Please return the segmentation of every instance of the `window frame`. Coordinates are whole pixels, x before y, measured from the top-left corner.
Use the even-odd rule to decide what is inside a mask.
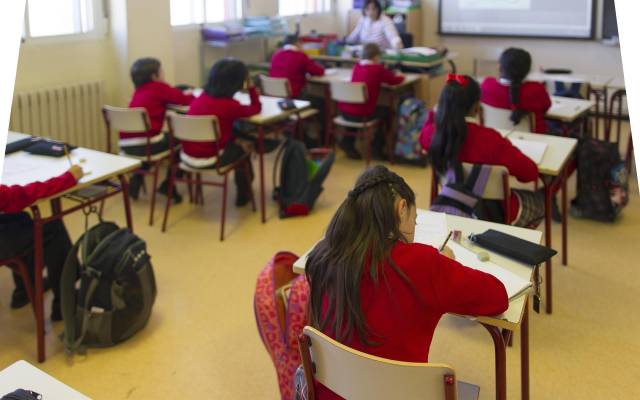
[[[280,1],[283,0],[278,0],[278,15],[285,19],[296,18],[311,16],[316,15],[323,16],[330,15],[334,14],[337,9],[337,3],[336,5],[337,0],[329,0],[329,9],[324,11],[319,12],[303,13],[299,14],[281,15],[280,12]]]
[[[106,6],[104,0],[91,0],[93,4],[93,23],[94,25],[93,30],[86,32],[40,36],[30,36],[30,26],[28,4],[25,3],[24,21],[22,39],[22,44],[36,44],[59,43],[79,41],[90,40],[103,39],[107,36],[108,30],[108,16]]]
[[[222,24],[230,22],[235,22],[242,21],[245,15],[246,11],[247,5],[245,0],[233,0],[236,1],[237,12],[239,10],[241,15],[236,17],[236,18],[219,21],[207,21],[207,9],[206,4],[207,0],[197,0],[203,3],[203,22],[192,22],[185,24],[172,25],[171,20],[171,14],[170,17],[170,21],[171,29],[179,31],[182,30],[190,30],[191,28],[198,27],[209,24]]]

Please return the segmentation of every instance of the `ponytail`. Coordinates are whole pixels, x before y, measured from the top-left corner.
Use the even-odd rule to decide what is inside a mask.
[[[449,74],[446,84],[440,95],[435,118],[436,131],[429,148],[429,156],[433,166],[438,173],[443,174],[456,162],[467,135],[466,117],[471,109],[480,100],[480,89],[478,83],[469,76]]]
[[[523,81],[530,72],[532,60],[530,54],[525,50],[517,48],[509,48],[502,53],[500,60],[500,69],[503,78],[510,80],[511,84],[510,89],[510,93],[512,108],[510,119],[516,126],[520,122],[526,113],[520,107],[520,91]]]

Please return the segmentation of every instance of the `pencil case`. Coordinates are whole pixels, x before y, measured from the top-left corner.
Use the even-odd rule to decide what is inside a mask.
[[[470,235],[469,239],[481,247],[494,252],[532,266],[538,265],[552,258],[558,252],[550,248],[533,243],[505,233],[490,229],[481,234]]]

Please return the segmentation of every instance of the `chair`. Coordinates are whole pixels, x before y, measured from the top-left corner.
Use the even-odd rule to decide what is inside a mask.
[[[299,345],[308,391],[307,396],[309,400],[315,400],[314,379],[343,398],[354,400],[408,399],[443,400],[463,400],[478,399],[479,387],[462,382],[457,382],[454,369],[444,364],[400,362],[373,356],[350,348],[334,340],[315,329],[307,326],[299,338]]]
[[[112,131],[137,133],[148,132],[150,128],[150,123],[148,115],[145,109],[141,107],[131,108],[124,108],[105,105],[102,109],[104,119],[107,130],[107,151],[111,153],[111,143],[110,136]],[[169,150],[154,154],[151,154],[151,138],[146,136],[145,151],[145,156],[136,156],[124,153],[121,149],[120,153],[128,157],[137,159],[149,165],[149,170],[141,168],[134,172],[144,176],[149,175],[153,175],[153,183],[151,195],[151,204],[149,222],[149,226],[153,225],[157,186],[158,184],[158,175],[161,163],[165,160],[169,158],[170,154]]]
[[[491,166],[491,171],[483,193],[481,198],[485,200],[495,200],[503,202],[504,220],[504,224],[510,224],[511,218],[510,211],[511,201],[511,190],[509,182],[509,173],[506,167],[502,166]],[[432,204],[439,192],[438,188],[440,183],[440,178],[436,172],[435,168],[432,167],[432,176],[430,201]],[[463,163],[463,169],[466,177],[473,167],[473,164]]]
[[[505,129],[526,132],[535,132],[535,127],[533,114],[529,113],[524,116],[518,124],[514,125],[510,118],[512,111],[513,110],[494,107],[484,103],[481,103],[481,110],[479,117],[480,124],[489,127],[496,129]]]
[[[611,141],[621,144],[621,139],[622,121],[628,118],[628,110],[625,114],[626,93],[626,89],[621,89],[614,92],[611,97],[608,109],[609,114],[605,123],[605,141]],[[633,160],[633,145],[631,132],[629,132],[628,142],[623,154],[625,154],[624,159],[627,172],[631,172],[631,168]],[[612,136],[614,129],[614,121],[615,123],[615,139],[612,140]]]
[[[500,70],[499,61],[497,60],[484,59],[474,58],[473,65],[473,76],[479,80],[489,76],[498,77],[500,74]]]
[[[367,167],[370,163],[371,157],[371,144],[375,130],[379,124],[380,120],[363,117],[361,121],[350,121],[339,115],[333,118],[331,127],[325,141],[325,148],[329,143],[330,137],[338,133],[349,136],[364,137],[366,141],[366,149],[365,160]],[[368,99],[368,93],[366,84],[361,82],[331,81],[330,84],[331,97],[334,102],[340,102],[354,104],[365,104]],[[387,139],[387,147],[392,146]],[[355,133],[347,129],[355,129]]]
[[[292,91],[290,83],[287,78],[279,78],[269,77],[265,75],[260,75],[262,93],[267,96],[278,97],[288,99],[292,99]],[[302,121],[312,118],[319,114],[317,109],[310,108],[310,109],[301,110],[290,116],[290,120],[295,124],[294,131],[298,137],[302,137],[301,126]]]
[[[196,203],[203,204],[202,186],[214,186],[223,188],[221,216],[220,241],[224,241],[224,233],[226,214],[226,204],[228,185],[228,174],[237,168],[243,167],[248,176],[249,170],[250,154],[247,154],[238,160],[224,167],[196,168],[190,166],[183,162],[177,161],[174,152],[179,150],[173,146],[174,140],[196,142],[218,142],[220,137],[220,129],[218,120],[216,116],[191,116],[169,113],[166,118],[169,126],[171,146],[170,147],[172,164],[170,173],[168,194],[163,223],[162,232],[165,232],[170,208],[172,203],[171,198],[176,182],[183,182],[189,184],[189,195],[192,200],[191,185],[195,185],[195,190]],[[222,181],[202,180],[202,174],[209,172],[215,173],[223,178]],[[177,172],[178,168],[187,173],[185,178],[177,178]],[[251,189],[251,199],[254,212],[256,207],[253,191]]]

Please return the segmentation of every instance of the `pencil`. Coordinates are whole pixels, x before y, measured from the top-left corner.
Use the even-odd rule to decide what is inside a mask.
[[[65,155],[71,167],[73,164],[69,154],[68,145],[66,144],[64,144],[64,149]]]
[[[453,233],[453,231],[449,231],[449,233],[447,237],[444,242],[439,249],[439,252],[442,252],[445,248],[446,245],[451,237]]]

